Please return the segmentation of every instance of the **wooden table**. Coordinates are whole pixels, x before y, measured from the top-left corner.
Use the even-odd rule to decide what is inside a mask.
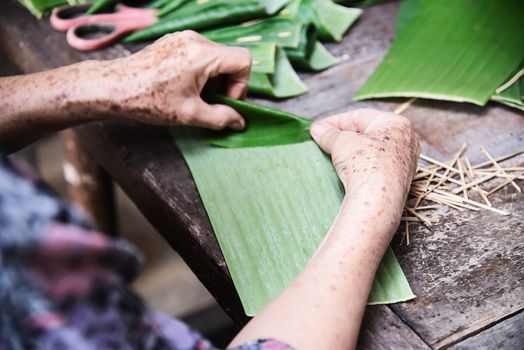
[[[389,348],[402,349],[454,348],[467,349],[494,348],[524,349],[524,196],[510,187],[495,196],[494,205],[508,209],[514,214],[506,218],[487,211],[473,212],[448,211],[438,224],[428,228],[421,225],[412,225],[412,244],[402,247],[395,240],[393,247],[417,297],[414,301],[386,306],[368,307],[362,328],[359,347],[373,349]],[[209,222],[187,167],[165,128],[126,122],[107,121],[89,124],[76,129],[77,136],[91,155],[127,193],[160,233],[183,258],[231,317],[240,323],[246,320]],[[312,118],[366,106],[392,110],[402,100],[375,101],[355,103],[350,99],[380,61],[391,42],[398,3],[387,3],[366,9],[358,22],[340,44],[328,44],[330,51],[343,59],[343,63],[320,74],[302,76],[311,91],[306,95],[281,102],[259,102]],[[490,103],[485,109],[471,105],[433,101],[418,101],[404,113],[413,123],[420,138],[424,153],[441,160],[447,159],[465,142],[469,144],[468,155],[474,162],[480,160],[479,144],[483,144],[497,156],[524,148],[524,117],[514,110]],[[82,54],[67,48],[63,34],[53,32],[46,21],[38,21],[23,9],[8,0],[0,3],[0,47],[23,71],[28,73],[64,65],[86,59],[106,59],[127,55],[138,48],[118,46],[96,53]]]

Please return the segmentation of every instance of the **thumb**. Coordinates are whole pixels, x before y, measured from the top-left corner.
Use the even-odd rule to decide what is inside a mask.
[[[310,129],[310,133],[314,140],[323,151],[329,154],[331,154],[338,136],[341,132],[339,129],[329,124],[319,121],[313,123]]]
[[[229,127],[235,130],[243,130],[245,126],[245,122],[242,116],[234,109],[226,105],[218,104],[209,104],[201,99],[198,100],[196,114],[198,117],[194,124],[198,126],[218,130]]]

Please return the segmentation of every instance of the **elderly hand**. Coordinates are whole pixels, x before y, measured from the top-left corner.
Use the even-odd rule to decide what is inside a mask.
[[[332,160],[338,174],[345,188],[347,196],[354,198],[363,212],[368,211],[370,217],[386,219],[391,224],[388,231],[397,227],[416,167],[420,149],[418,141],[411,124],[407,118],[391,113],[370,109],[361,109],[337,115],[315,122],[311,128],[311,134],[320,147],[327,153],[331,154]]]
[[[165,36],[141,51],[129,57],[109,62],[108,73],[114,95],[111,112],[144,122],[159,124],[182,124],[217,129],[228,127],[241,131],[245,125],[241,115],[230,107],[223,105],[210,105],[201,99],[200,94],[205,85],[212,79],[231,98],[245,98],[251,65],[251,57],[247,49],[235,47],[229,47],[212,42],[192,31],[185,31]]]

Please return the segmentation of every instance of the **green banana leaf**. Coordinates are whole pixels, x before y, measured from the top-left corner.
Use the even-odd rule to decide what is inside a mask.
[[[294,62],[300,63],[306,61],[311,54],[317,41],[317,31],[314,26],[310,25],[304,25],[300,33],[298,44],[294,47],[289,47],[285,48],[286,53],[291,63],[294,64]]]
[[[200,32],[209,39],[216,42],[233,45],[262,44],[272,43],[280,46],[293,48],[299,45],[300,38],[303,25],[298,22],[285,19],[271,18],[264,20],[258,20],[247,22],[237,25]]]
[[[273,44],[263,44],[259,45],[245,45],[244,47],[250,51],[252,58],[252,62],[251,73],[260,73],[273,74],[276,68],[276,53],[277,47]]]
[[[169,4],[173,3],[177,4],[178,3],[182,3],[188,0],[153,0],[147,7],[149,8],[160,9],[168,5]]]
[[[313,0],[313,7],[315,11],[314,23],[319,32],[319,38],[322,40],[326,40],[341,41],[344,34],[360,15],[362,10],[354,8],[346,8],[327,0]]]
[[[293,66],[302,69],[316,71],[322,70],[332,66],[339,62],[325,48],[321,43],[316,40],[317,37],[315,28],[310,25],[305,25],[293,19],[278,17],[261,20],[256,20],[237,25],[201,32],[201,34],[213,41],[229,45],[240,46],[248,48],[264,43],[273,43],[285,49],[288,58]]]
[[[206,29],[223,25],[238,23],[262,16],[270,15],[277,10],[286,4],[287,0],[263,0],[237,1],[233,0],[225,2],[222,0],[209,0],[208,2],[202,3],[194,1],[185,4],[167,16],[163,17],[160,21],[149,27],[134,33],[124,39],[124,42],[129,42],[153,39],[161,36],[165,34],[188,29],[200,31]]]
[[[305,60],[301,62],[293,61],[293,64],[300,68],[312,71],[320,71],[331,67],[339,63],[339,59],[331,55],[331,53],[325,48],[323,44],[317,41],[310,55]]]
[[[41,18],[42,16],[56,7],[61,6],[67,4],[78,4],[85,3],[89,0],[18,0],[21,4],[29,10],[32,14],[38,18]]]
[[[158,0],[153,2],[153,3],[148,6],[151,8],[155,8],[159,10],[158,15],[159,16],[163,16],[163,15],[171,12],[179,8],[183,5],[187,3],[192,0]]]
[[[273,74],[268,74],[252,72],[248,83],[248,88],[250,93],[263,96],[277,98],[286,98],[296,96],[307,92],[309,90],[302,82],[294,70],[286,56],[285,51],[281,48],[277,48],[275,59],[275,70]]]
[[[250,3],[259,4],[259,1],[255,0],[249,0],[245,1],[241,0],[211,0],[207,1],[189,0],[177,0],[161,8],[159,12],[159,17],[162,17],[163,19],[174,18],[184,16],[191,16],[200,11],[204,11],[216,8],[221,6],[228,5],[237,5],[246,3]]]
[[[334,65],[339,63],[339,60],[331,55],[327,49],[317,40],[317,31],[312,25],[302,30],[298,47],[294,48],[285,48],[285,50],[289,60],[293,66],[299,69],[311,71],[318,71],[326,69]]]
[[[86,11],[86,15],[90,15],[96,13],[105,8],[117,2],[119,0],[98,0],[93,3],[93,5]]]
[[[238,132],[231,130],[225,130],[217,132],[210,132],[210,136],[205,139],[207,143],[213,145],[228,148],[236,148],[280,145],[298,143],[310,140],[309,128],[311,124],[310,120],[282,111],[255,104],[218,95],[210,95],[205,98],[207,102],[215,104],[224,104],[232,107],[244,116],[246,123],[246,129],[242,132]]]
[[[173,128],[174,138],[188,165],[212,225],[234,283],[247,315],[254,316],[300,272],[317,249],[338,212],[344,193],[330,160],[312,141],[269,147],[237,148],[221,148],[206,144],[198,129]],[[392,252],[388,250],[378,270],[369,299],[369,304],[401,302],[414,297],[402,270]]]
[[[317,29],[320,40],[327,40],[340,41],[343,35],[361,14],[362,10],[354,8],[347,8],[336,4],[329,0],[292,0],[279,14],[280,17],[294,19],[306,24],[313,24]]]
[[[466,102],[484,105],[495,91],[519,65],[524,56],[524,42],[521,35],[524,30],[524,22],[521,17],[524,12],[524,2],[519,0],[507,0],[503,4],[489,0],[465,0],[461,1],[447,0],[433,1],[405,0],[401,6],[397,28],[397,35],[391,48],[380,65],[353,98],[357,100],[380,97],[416,97]]]

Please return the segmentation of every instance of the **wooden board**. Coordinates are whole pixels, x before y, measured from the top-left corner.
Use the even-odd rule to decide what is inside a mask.
[[[447,211],[441,223],[429,229],[418,225],[410,225],[413,243],[408,247],[393,246],[418,298],[410,303],[368,308],[360,339],[360,348],[428,348],[444,348],[452,345],[473,348],[487,339],[496,345],[509,334],[513,334],[514,344],[521,344],[524,334],[520,329],[522,311],[524,276],[523,264],[524,198],[510,188],[495,195],[494,205],[508,208],[515,215],[502,217],[485,212],[476,213]],[[186,166],[164,128],[125,122],[92,123],[76,129],[86,148],[124,189],[166,239],[179,253],[225,309],[238,322],[246,321],[210,225]],[[352,103],[351,97],[378,64],[386,51],[392,37],[398,3],[391,2],[366,9],[356,25],[340,44],[328,44],[331,51],[344,60],[342,64],[316,75],[301,74],[312,92],[298,98],[280,102],[260,102],[302,115],[316,118],[333,113],[365,106],[391,110],[404,100],[375,101]],[[472,160],[482,159],[476,146],[483,144],[497,156],[524,147],[524,119],[522,113],[492,103],[486,108],[446,102],[418,101],[404,113],[412,121],[421,141],[424,153],[442,160],[453,154],[464,141],[471,144],[468,154]],[[87,58],[106,59],[127,55],[138,47],[116,46],[87,56],[67,48],[63,34],[53,32],[45,21],[37,21],[18,5],[3,0],[0,4],[0,48],[27,73],[68,64]]]
[[[401,349],[405,350],[414,349],[420,350],[431,349],[428,345],[423,342],[421,338],[402,322],[388,307],[368,306],[365,313],[362,324],[357,348],[363,350]]]
[[[449,348],[451,350],[466,350],[489,349],[502,349],[511,350],[524,349],[524,338],[522,335],[524,332],[524,312],[520,312],[512,317],[505,320],[486,330],[478,334],[473,336],[466,340]]]

